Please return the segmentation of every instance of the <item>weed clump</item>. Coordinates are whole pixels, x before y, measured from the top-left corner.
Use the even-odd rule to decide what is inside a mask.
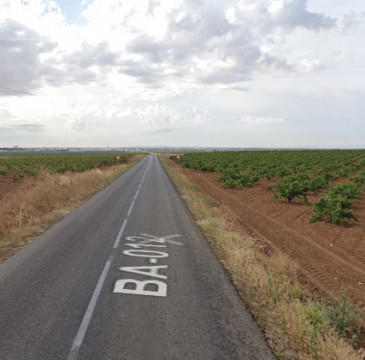
[[[360,187],[356,184],[346,182],[332,187],[328,193],[314,204],[314,215],[311,217],[310,222],[314,222],[324,218],[329,220],[334,225],[349,224],[351,220],[358,220],[354,214],[353,211],[348,209],[353,203],[350,199],[355,199],[360,195],[361,191]]]

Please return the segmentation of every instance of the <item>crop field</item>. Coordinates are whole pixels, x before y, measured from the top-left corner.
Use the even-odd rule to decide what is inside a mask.
[[[280,251],[296,261],[300,277],[314,293],[323,294],[334,298],[345,288],[355,301],[364,301],[365,295],[365,150],[268,150],[260,151],[193,153],[182,154],[179,159],[175,156],[170,157],[177,164],[182,166],[185,174],[207,195],[233,210],[238,218],[232,220],[254,238],[264,252]]]
[[[184,167],[207,172],[215,172],[219,174],[219,180],[223,183],[225,188],[238,188],[253,187],[264,179],[270,180],[275,178],[274,190],[275,188],[274,199],[285,198],[289,203],[295,198],[301,198],[308,205],[308,194],[312,193],[316,195],[322,190],[326,190],[325,195],[314,204],[314,214],[310,221],[316,221],[326,217],[333,224],[347,224],[352,220],[358,220],[352,211],[348,209],[352,204],[352,199],[359,197],[361,193],[361,189],[365,184],[365,151],[361,150],[355,151],[346,150],[342,151],[337,151],[256,151],[217,153],[198,153],[186,154],[179,159],[172,157],[175,161],[181,163]],[[345,180],[339,184],[335,183],[340,179]]]
[[[68,153],[64,154],[56,153],[32,153],[26,152],[16,153],[4,152],[0,154],[0,197],[19,188],[22,178],[34,178],[43,171],[53,174],[63,174],[67,172],[76,173],[82,173],[88,170],[112,166],[118,164],[115,153]],[[125,153],[120,155],[119,163],[124,165],[132,154]]]
[[[52,173],[64,173],[68,171],[73,172],[82,172],[88,170],[105,166],[117,165],[116,154],[62,154],[28,154],[24,153],[16,156],[7,154],[0,154],[0,177],[5,176],[10,172],[14,180],[18,180],[26,176],[36,177],[41,170],[46,170]],[[126,163],[131,154],[121,154],[119,162],[122,163]]]

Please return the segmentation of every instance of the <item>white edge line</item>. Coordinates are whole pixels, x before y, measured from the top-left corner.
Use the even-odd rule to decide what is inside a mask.
[[[127,217],[129,217],[131,213],[135,203],[135,200],[133,200],[127,214]]]
[[[99,296],[104,283],[112,261],[112,257],[110,257],[106,263],[103,270],[93,294],[85,314],[75,338],[68,357],[67,356],[67,360],[76,360],[78,356],[79,350],[82,344],[91,319],[93,313]]]
[[[66,360],[76,360],[78,356],[79,350],[82,344],[93,313],[98,299],[100,295],[101,291],[112,262],[114,256],[110,256],[105,265],[101,275],[95,289],[89,304],[79,328],[76,336],[73,343],[69,354]],[[119,243],[125,229],[127,223],[127,219],[125,219],[119,232],[116,240],[113,247],[114,248],[119,245]]]
[[[120,230],[113,246],[113,249],[116,249],[119,245],[120,241],[126,226],[128,220],[126,219],[125,219],[122,226]]]

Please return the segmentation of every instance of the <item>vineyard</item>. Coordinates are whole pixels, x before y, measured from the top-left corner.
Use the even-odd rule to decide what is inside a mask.
[[[15,181],[27,176],[34,177],[38,175],[41,171],[46,170],[52,173],[64,173],[68,171],[73,172],[83,172],[92,169],[107,166],[116,165],[118,162],[115,154],[108,154],[102,153],[104,154],[56,154],[35,154],[16,156],[12,156],[0,155],[0,177],[11,173]],[[120,157],[119,163],[126,163],[131,154],[121,154]]]
[[[287,150],[274,150],[272,151],[251,151],[229,152],[199,153],[187,153],[179,158],[172,156],[171,158],[186,168],[195,169],[205,172],[212,172],[220,174],[218,180],[223,183],[223,187],[240,189],[253,187],[264,179],[272,181],[273,199],[285,198],[289,204],[296,197],[308,205],[313,205],[313,215],[309,221],[313,222],[324,218],[335,225],[348,224],[358,219],[350,208],[353,203],[353,199],[360,197],[365,183],[365,150],[305,150],[301,151]],[[322,197],[313,204],[308,203],[308,194],[322,195]]]

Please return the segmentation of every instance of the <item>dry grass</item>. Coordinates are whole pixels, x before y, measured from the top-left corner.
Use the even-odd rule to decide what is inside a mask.
[[[250,237],[244,234],[231,222],[226,219],[233,219],[237,216],[231,212],[229,208],[223,207],[210,198],[204,195],[189,181],[180,168],[172,167],[166,158],[161,157],[161,161],[184,198],[198,223],[203,230],[217,256],[227,269],[242,297],[251,310],[258,323],[265,333],[267,339],[278,358],[288,360],[358,360],[365,359],[365,353],[361,350],[354,350],[352,346],[340,336],[331,316],[331,311],[336,309],[322,302],[317,302],[311,299],[297,280],[296,264],[286,256],[276,253],[268,256],[263,253],[257,243]],[[350,310],[352,305],[348,305]]]
[[[124,164],[103,169],[95,169],[79,173],[52,174],[45,171],[41,173],[35,178],[28,178],[23,181],[19,188],[12,192],[6,193],[1,200],[0,215],[0,262],[11,256],[20,248],[24,246],[36,236],[45,231],[48,227],[73,210],[92,195],[109,184],[133,166],[136,162],[140,160],[142,156],[134,156],[128,164]]]

